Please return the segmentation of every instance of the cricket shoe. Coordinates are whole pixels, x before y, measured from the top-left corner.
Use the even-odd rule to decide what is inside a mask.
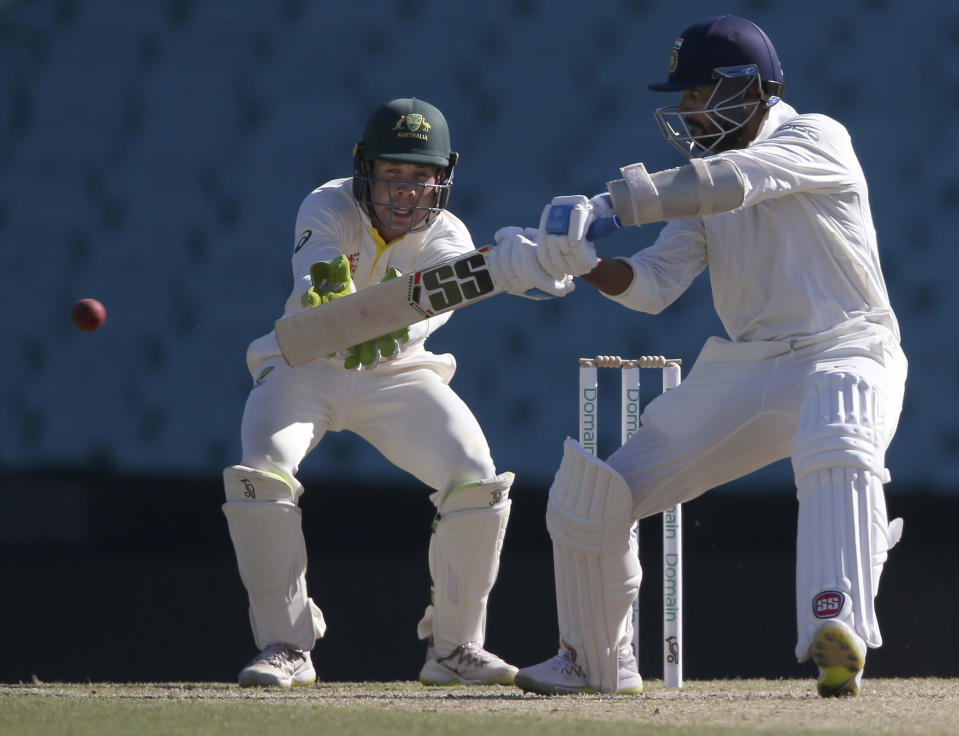
[[[465,685],[512,685],[518,669],[471,641],[459,646],[448,656],[438,657],[433,644],[429,643],[426,661],[419,675],[419,680],[422,684],[431,686]]]
[[[810,656],[819,668],[818,693],[823,697],[857,696],[859,694],[866,653],[865,642],[846,624],[836,619],[820,625],[814,635]]]
[[[289,689],[293,686],[305,686],[316,682],[316,673],[312,663],[310,653],[282,644],[274,644],[265,649],[243,668],[239,674],[238,682],[241,687],[280,687]]]
[[[544,695],[555,695],[589,693],[596,693],[595,689],[590,687],[584,669],[577,663],[575,650],[563,644],[558,654],[546,661],[536,665],[520,669],[515,676],[515,684],[525,692],[531,692]],[[621,652],[619,658],[618,686],[615,695],[638,695],[643,693],[643,681],[637,670],[636,660],[630,648],[628,654]]]

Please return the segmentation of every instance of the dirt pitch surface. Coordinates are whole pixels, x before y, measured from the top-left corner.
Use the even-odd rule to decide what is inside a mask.
[[[470,716],[488,726],[504,717],[496,733],[540,733],[536,725],[566,733],[565,727],[578,721],[577,733],[608,733],[607,727],[629,723],[629,731],[658,734],[728,733],[751,734],[959,734],[959,679],[868,679],[859,698],[819,699],[811,680],[747,680],[687,682],[682,690],[665,689],[661,681],[648,681],[643,697],[586,695],[557,697],[528,695],[509,687],[470,687],[426,688],[414,682],[358,683],[322,683],[289,691],[270,689],[242,689],[232,684],[204,683],[129,684],[95,683],[82,684],[44,683],[0,685],[0,722],[5,711],[56,706],[69,708],[71,703],[96,701],[108,711],[113,703],[143,701],[153,705],[184,703],[247,704],[236,710],[243,711],[249,706],[302,705],[313,712],[355,713],[357,717],[393,714],[401,721],[407,716]]]

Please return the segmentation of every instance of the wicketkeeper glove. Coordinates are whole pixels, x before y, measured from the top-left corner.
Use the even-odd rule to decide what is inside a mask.
[[[350,264],[346,256],[341,254],[329,262],[322,261],[313,264],[310,269],[310,275],[313,286],[301,296],[301,305],[306,308],[318,306],[356,291],[351,277]]]
[[[362,368],[374,368],[383,359],[391,359],[398,354],[400,345],[407,342],[410,338],[409,328],[406,327],[382,336],[348,348],[348,354],[344,361],[344,368],[351,370],[358,370]],[[402,274],[398,269],[391,267],[384,277],[383,282],[393,279]]]

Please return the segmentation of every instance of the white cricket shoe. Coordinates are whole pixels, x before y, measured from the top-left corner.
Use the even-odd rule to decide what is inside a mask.
[[[843,621],[833,620],[822,624],[815,632],[811,652],[812,659],[819,668],[818,693],[823,697],[857,696],[859,694],[866,653],[865,642]]]
[[[467,642],[458,647],[447,657],[438,657],[433,644],[429,643],[426,661],[419,675],[419,681],[425,685],[512,685],[517,668],[472,642]]]
[[[563,645],[558,654],[540,664],[520,669],[515,676],[515,684],[525,692],[549,695],[592,693],[597,691],[588,685],[586,673],[576,660],[575,652]],[[621,652],[619,658],[618,688],[615,695],[638,695],[643,693],[644,686],[636,664],[635,657],[630,649],[628,654]]]
[[[241,687],[259,686],[264,687],[276,686],[289,689],[293,686],[305,686],[316,682],[316,673],[312,663],[310,653],[282,644],[275,644],[266,648],[243,668],[239,674],[238,683]]]

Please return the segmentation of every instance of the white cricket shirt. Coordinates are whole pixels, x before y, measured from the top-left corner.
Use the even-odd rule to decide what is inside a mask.
[[[822,114],[800,115],[783,101],[771,107],[755,141],[745,149],[716,154],[736,164],[746,185],[744,206],[728,213],[668,222],[653,245],[628,258],[636,276],[622,295],[608,297],[632,309],[656,314],[673,302],[705,268],[709,267],[715,310],[733,341],[788,340],[814,335],[858,317],[886,327],[899,339],[899,331],[882,276],[865,178],[844,126]]]

